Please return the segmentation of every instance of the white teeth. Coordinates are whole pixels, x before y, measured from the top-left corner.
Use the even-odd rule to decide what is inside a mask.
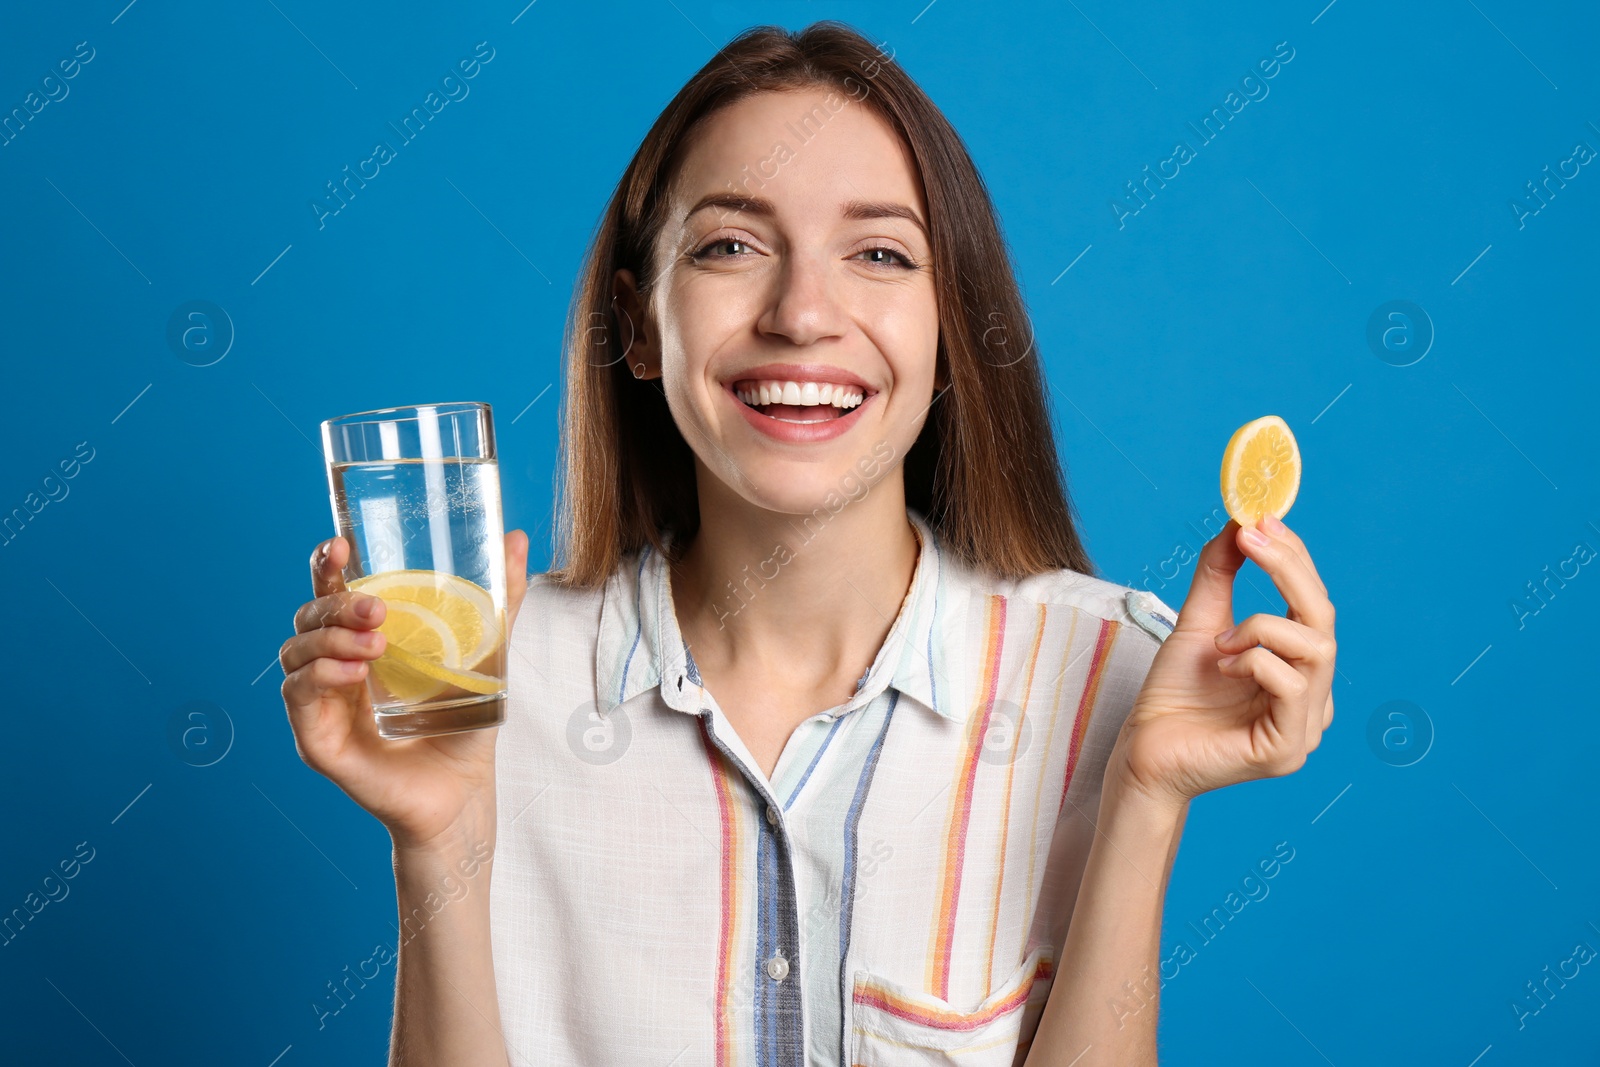
[[[864,400],[866,394],[855,387],[839,383],[821,383],[814,381],[765,380],[743,384],[735,391],[738,398],[753,406],[780,404],[799,406],[831,406],[841,409],[853,408]]]

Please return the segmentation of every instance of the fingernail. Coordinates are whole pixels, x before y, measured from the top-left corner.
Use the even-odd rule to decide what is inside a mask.
[[[1227,630],[1218,635],[1216,639],[1217,643],[1225,643],[1231,639],[1236,632],[1237,626]]]
[[[1256,548],[1265,548],[1270,542],[1269,538],[1256,527],[1250,527],[1243,530],[1242,537],[1246,544]]]
[[[1274,535],[1281,535],[1286,529],[1285,524],[1276,516],[1269,513],[1260,520],[1259,526]]]
[[[355,610],[358,615],[364,618],[369,618],[374,614],[376,603],[375,599],[370,597],[364,597],[355,604]]]
[[[1238,658],[1238,653],[1220,658],[1217,662],[1219,667],[1224,667],[1230,664]]]

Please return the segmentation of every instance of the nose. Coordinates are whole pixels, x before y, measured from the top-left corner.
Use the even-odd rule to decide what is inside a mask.
[[[828,256],[820,251],[788,255],[775,275],[774,289],[757,324],[762,334],[783,337],[798,345],[810,345],[825,338],[843,336],[847,316],[835,290],[835,279]]]

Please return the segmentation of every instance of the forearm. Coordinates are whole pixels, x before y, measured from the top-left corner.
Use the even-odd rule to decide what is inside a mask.
[[[1097,819],[1097,827],[1052,988],[1026,1063],[1027,1067],[1094,1067],[1156,1064],[1161,920],[1165,895],[1188,807],[1164,805],[1114,786],[1115,775],[1108,775]]]
[[[438,1063],[468,1067],[503,1067],[507,1064],[491,950],[489,898],[494,838],[492,817],[486,817],[487,834],[463,836],[456,842],[419,852],[395,851],[394,863],[400,924],[394,1019],[389,1067],[429,1067]]]

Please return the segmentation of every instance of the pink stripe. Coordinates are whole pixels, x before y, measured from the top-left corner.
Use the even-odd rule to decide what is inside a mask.
[[[931,1009],[916,1004],[876,984],[866,983],[856,989],[853,996],[854,1002],[877,1008],[887,1013],[910,1022],[947,1031],[966,1031],[976,1029],[1014,1010],[1026,1002],[1035,981],[1051,978],[1054,964],[1047,958],[1041,958],[1033,972],[1016,992],[985,1011],[969,1014]]]
[[[1016,721],[1011,724],[1012,742],[1010,755],[1007,761],[1006,775],[995,864],[996,870],[987,949],[984,964],[983,993],[987,997],[992,989],[993,965],[1004,891],[1010,828],[1010,821],[1016,766],[1019,754],[1017,748],[1030,703],[1034,674],[1048,618],[1047,606],[1042,603],[1038,605],[1038,620],[1028,660],[1027,679]]]
[[[1120,624],[1112,620],[1102,620],[1096,640],[1096,647],[1079,703],[1058,811],[1064,808],[1068,791],[1098,695],[1111,648],[1120,629]]]
[[[731,1036],[728,1031],[728,989],[733,947],[734,893],[736,889],[734,864],[735,842],[734,814],[726,776],[722,769],[719,754],[704,729],[702,736],[708,755],[720,815],[722,860],[720,875],[721,897],[719,948],[717,956],[715,1035],[717,1067],[729,1067]]]
[[[952,950],[964,863],[965,843],[982,743],[988,728],[996,695],[1004,636],[1007,600],[1002,596],[990,595],[988,641],[991,652],[982,718],[968,732],[966,756],[953,822],[954,838],[948,846],[944,881],[946,891],[941,895],[940,924],[933,957],[934,985],[932,992],[941,999],[947,998]]]

